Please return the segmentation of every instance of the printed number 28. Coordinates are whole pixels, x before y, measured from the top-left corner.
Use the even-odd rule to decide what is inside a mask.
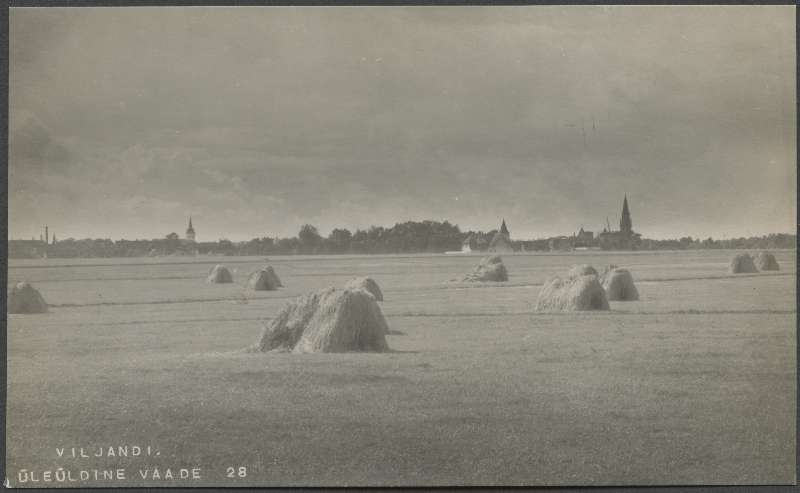
[[[242,466],[237,469],[233,467],[227,467],[227,478],[234,478],[238,477],[243,478],[247,475],[246,467]]]

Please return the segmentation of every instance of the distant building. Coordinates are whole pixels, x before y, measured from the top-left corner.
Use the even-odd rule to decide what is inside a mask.
[[[191,216],[190,216],[187,230],[185,235],[187,243],[188,242],[195,242],[195,231],[193,227],[192,222]]]
[[[562,236],[552,237],[548,239],[548,249],[551,251],[568,251],[574,249],[574,237]]]
[[[620,221],[620,229],[617,231],[605,231],[598,235],[598,242],[600,247],[605,250],[635,250],[641,245],[641,235],[633,231],[632,221],[626,195],[625,194]]]
[[[8,258],[44,258],[46,248],[43,240],[37,240],[33,238],[30,240],[8,240],[8,250],[7,252]]]
[[[594,246],[594,233],[591,231],[586,231],[581,227],[575,238],[574,244],[575,248],[588,248]]]
[[[493,237],[489,245],[488,251],[495,253],[511,253],[514,251],[510,237],[510,233],[503,218],[500,230]]]
[[[462,243],[462,247],[461,252],[464,253],[471,253],[472,249],[471,245],[474,240],[474,235],[470,234],[465,239]]]
[[[445,251],[444,253],[449,255],[458,254],[467,254],[472,252],[471,244],[474,240],[474,235],[470,234],[463,240],[461,250]]]
[[[518,242],[520,246],[520,250],[524,252],[543,251],[547,251],[549,248],[549,241],[546,239],[539,239],[537,240],[527,240]]]

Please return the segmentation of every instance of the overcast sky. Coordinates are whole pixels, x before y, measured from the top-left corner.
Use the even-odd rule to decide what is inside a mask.
[[[496,229],[504,216],[515,240],[601,229],[607,217],[616,229],[624,192],[628,194],[635,230],[647,237],[712,236],[716,238],[795,231],[795,14],[792,6],[658,7],[537,6],[533,7],[164,8],[12,9],[10,17],[10,115],[9,238],[38,237],[45,223],[60,237],[152,238],[183,231],[192,213],[199,241],[295,235],[302,223],[314,223],[325,236],[334,227],[362,228],[421,219],[448,220],[467,230]]]

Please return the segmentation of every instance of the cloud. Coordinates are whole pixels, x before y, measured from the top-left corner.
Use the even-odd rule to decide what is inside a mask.
[[[178,225],[194,213],[198,230],[232,238],[294,234],[301,223],[314,222],[323,231],[341,224],[352,228],[422,218],[449,219],[467,229],[490,229],[505,215],[521,238],[568,233],[585,224],[594,227],[617,215],[622,193],[630,194],[636,228],[648,235],[729,235],[793,230],[795,206],[794,18],[788,6],[669,7],[543,7],[259,8],[11,9],[11,110],[10,234],[24,236],[46,218],[55,216],[78,235],[164,236],[160,224],[140,219],[151,213],[119,207],[119,196],[136,196],[151,200]],[[113,218],[86,221],[79,215],[93,208],[116,211]],[[58,188],[44,186],[51,174],[67,174],[70,182]],[[70,197],[85,205],[70,212],[57,209]],[[103,192],[88,192],[99,181]]]

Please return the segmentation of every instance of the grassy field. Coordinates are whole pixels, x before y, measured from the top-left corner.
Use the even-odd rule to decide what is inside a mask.
[[[794,482],[796,375],[795,251],[777,252],[780,272],[733,276],[726,272],[732,252],[700,251],[616,254],[512,255],[503,257],[511,275],[508,283],[470,285],[446,282],[469,271],[479,256],[278,257],[269,260],[287,287],[275,292],[248,292],[242,287],[247,273],[266,263],[263,258],[113,259],[10,261],[9,283],[29,279],[52,306],[46,315],[8,315],[7,476],[13,486],[56,486],[60,483],[19,483],[18,471],[79,470],[126,468],[126,480],[77,482],[69,486],[198,485],[597,485],[620,484],[775,484]],[[376,278],[387,300],[381,305],[391,329],[388,354],[246,354],[239,350],[257,341],[263,326],[290,298],[317,288],[344,283],[357,274]],[[642,299],[637,302],[611,302],[610,313],[542,314],[533,310],[541,283],[575,263],[616,264],[632,270]],[[154,446],[158,457],[59,458],[55,448],[84,447],[89,455],[97,446]],[[201,467],[202,481],[142,480],[138,470]],[[219,261],[234,271],[234,285],[205,284],[205,273]],[[227,467],[247,467],[245,478],[227,478]]]

